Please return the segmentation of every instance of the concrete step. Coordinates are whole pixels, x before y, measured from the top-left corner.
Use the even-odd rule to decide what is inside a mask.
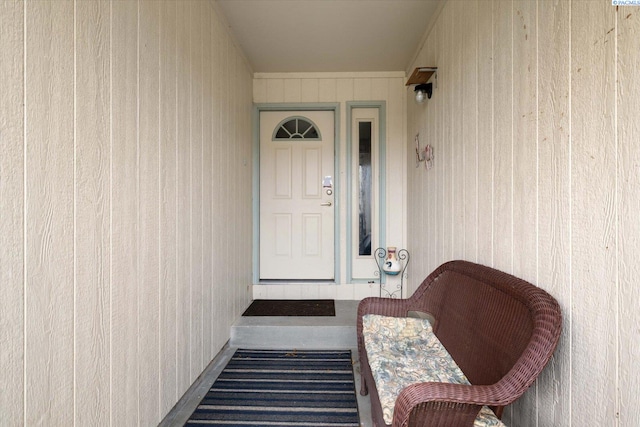
[[[253,349],[349,349],[357,347],[356,334],[356,322],[358,301],[335,300],[336,316],[328,317],[265,317],[261,316],[251,317],[242,317],[232,326],[229,347]]]

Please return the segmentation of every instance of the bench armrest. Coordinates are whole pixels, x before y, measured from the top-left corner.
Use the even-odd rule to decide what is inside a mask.
[[[431,382],[411,385],[402,390],[396,401],[394,409],[393,427],[412,427],[412,420],[419,420],[419,426],[449,426],[453,427],[466,426],[472,426],[482,406],[499,407],[505,405],[505,400],[498,397],[500,393],[496,385],[486,386],[477,386],[469,385]]]

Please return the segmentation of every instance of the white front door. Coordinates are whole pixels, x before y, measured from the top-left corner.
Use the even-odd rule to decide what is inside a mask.
[[[334,130],[334,111],[262,111],[260,118],[260,280],[329,280],[334,279]]]

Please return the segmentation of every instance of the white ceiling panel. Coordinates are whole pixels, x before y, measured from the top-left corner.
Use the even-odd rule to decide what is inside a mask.
[[[390,71],[405,70],[434,15],[439,8],[440,0],[216,0],[255,72],[335,72]]]

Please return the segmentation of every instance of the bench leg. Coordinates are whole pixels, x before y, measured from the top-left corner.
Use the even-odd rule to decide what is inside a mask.
[[[363,375],[361,375],[361,384],[360,395],[365,396],[368,394],[368,390],[367,385],[365,379]]]

